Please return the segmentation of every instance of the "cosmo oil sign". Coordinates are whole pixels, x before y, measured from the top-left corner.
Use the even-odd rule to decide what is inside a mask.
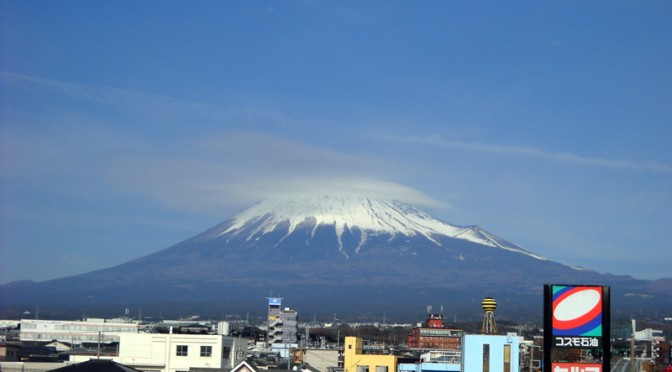
[[[552,323],[553,347],[584,348],[601,348],[603,324],[603,294],[602,287],[584,286],[566,286],[552,285]]]
[[[544,351],[545,365],[552,366],[554,372],[589,372],[607,370],[599,366],[609,366],[610,358],[610,290],[609,286],[583,285],[563,285],[549,284],[544,287]],[[562,355],[585,355],[589,353],[572,353],[571,350],[591,350],[602,355],[602,364],[589,364],[589,360],[573,360]]]

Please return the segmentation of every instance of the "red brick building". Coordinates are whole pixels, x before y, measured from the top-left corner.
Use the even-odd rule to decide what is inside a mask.
[[[459,329],[443,327],[443,314],[431,314],[430,312],[426,323],[421,326],[413,328],[408,337],[408,348],[418,350],[461,350],[461,338],[463,331]]]

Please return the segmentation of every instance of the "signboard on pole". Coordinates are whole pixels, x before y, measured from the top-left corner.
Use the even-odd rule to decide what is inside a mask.
[[[544,365],[550,367],[549,371],[586,372],[600,372],[609,370],[610,356],[610,290],[609,286],[583,285],[563,285],[549,284],[544,286]],[[602,357],[602,364],[589,363],[586,356],[596,354]],[[577,354],[584,356],[583,360],[573,360]]]

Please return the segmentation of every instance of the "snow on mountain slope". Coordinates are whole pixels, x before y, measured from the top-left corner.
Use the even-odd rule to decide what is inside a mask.
[[[453,238],[465,240],[479,244],[521,253],[541,260],[545,258],[501,239],[476,226],[462,227],[449,224],[434,218],[428,214],[407,204],[392,200],[387,200],[363,196],[295,195],[265,200],[233,217],[233,223],[218,235],[232,234],[236,235],[246,227],[255,226],[246,239],[251,239],[255,236],[272,232],[280,225],[290,224],[286,236],[290,234],[301,224],[312,224],[312,234],[320,226],[327,225],[335,228],[338,241],[342,249],[341,238],[346,230],[354,232],[355,228],[359,230],[360,238],[356,253],[366,242],[368,236],[382,234],[401,235],[410,237],[420,235],[441,246],[437,237],[441,235]]]

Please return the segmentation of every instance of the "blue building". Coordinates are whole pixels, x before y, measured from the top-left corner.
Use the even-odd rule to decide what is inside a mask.
[[[463,341],[462,360],[462,371],[482,371],[486,370],[490,372],[519,372],[519,339],[517,335],[464,335]],[[488,369],[483,368],[487,362]]]
[[[397,372],[461,372],[482,371],[486,370],[490,372],[519,372],[519,365],[520,361],[519,354],[519,339],[517,335],[487,335],[465,334],[462,338],[461,358],[457,358],[453,355],[447,355],[443,357],[423,359],[418,363],[400,363],[397,368]],[[484,369],[486,363],[488,367]]]

